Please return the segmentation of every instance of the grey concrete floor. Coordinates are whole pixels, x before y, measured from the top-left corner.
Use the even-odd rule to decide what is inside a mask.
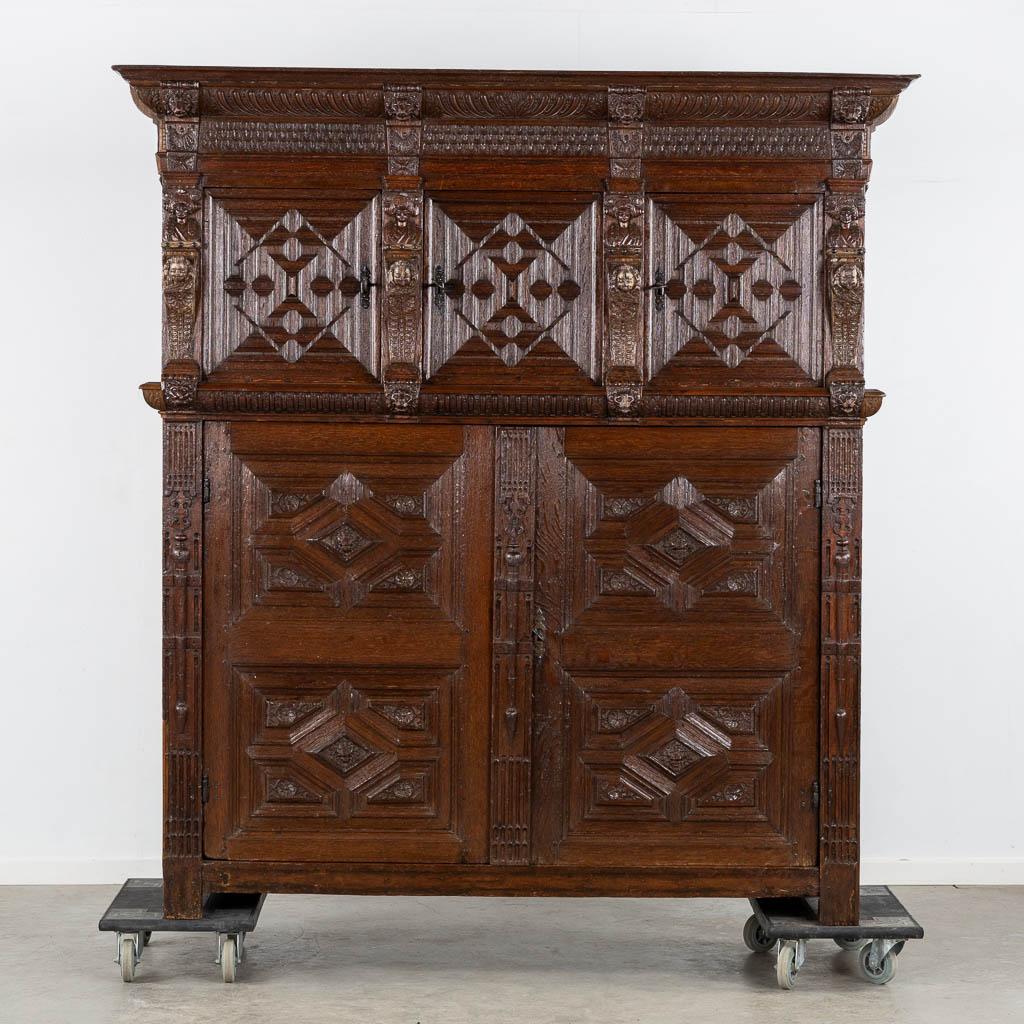
[[[926,929],[925,941],[907,943],[895,980],[886,987],[870,986],[855,975],[853,955],[824,942],[813,942],[794,992],[776,988],[773,957],[748,954],[740,937],[748,906],[741,900],[532,899],[270,896],[235,985],[224,985],[213,961],[216,940],[210,935],[158,934],[147,949],[134,983],[122,984],[114,962],[114,935],[96,931],[97,920],[116,891],[115,886],[0,887],[0,1021],[32,1024],[112,1022],[198,1024],[329,1021],[333,1024],[505,1024],[600,1024],[787,1021],[922,1024],[1024,1022],[1024,888],[901,887],[897,893]]]

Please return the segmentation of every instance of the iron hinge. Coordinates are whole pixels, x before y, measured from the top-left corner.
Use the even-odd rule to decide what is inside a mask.
[[[811,789],[811,797],[813,809],[817,811],[820,805],[820,788],[819,783],[816,779],[812,784]]]
[[[203,503],[206,504],[210,502],[211,496],[211,484],[208,476],[204,476],[203,481]]]
[[[204,773],[201,780],[201,802],[204,806],[208,802],[209,796],[209,780],[208,775]]]
[[[818,478],[815,482],[814,493],[814,503],[816,508],[822,508],[822,480]]]

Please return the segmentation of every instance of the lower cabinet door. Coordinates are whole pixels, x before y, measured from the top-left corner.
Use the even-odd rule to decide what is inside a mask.
[[[480,862],[487,857],[489,653],[491,534],[490,492],[493,476],[491,429],[482,427],[246,422],[208,423],[205,448],[210,492],[205,511],[204,761],[209,776],[203,852],[212,859],[297,861]]]
[[[819,513],[815,506],[815,481],[819,473],[819,438],[816,429],[727,427],[571,428],[538,431],[534,574],[536,600],[547,628],[543,659],[534,668],[531,845],[535,862],[595,866],[811,866],[817,861],[815,786],[818,770],[818,639]]]

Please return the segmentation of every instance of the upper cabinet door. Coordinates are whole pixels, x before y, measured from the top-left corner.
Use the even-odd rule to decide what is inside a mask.
[[[647,375],[653,392],[697,385],[820,385],[823,376],[822,339],[819,287],[821,272],[821,203],[813,196],[660,196],[648,199]]]
[[[207,200],[207,277],[204,370],[221,378],[242,376],[248,383],[255,375],[270,382],[306,383],[329,378],[332,385],[358,388],[375,387],[379,371],[377,303],[370,290],[378,278],[380,207],[379,194],[292,193],[283,189],[239,194],[227,189],[210,191]]]
[[[489,198],[436,195],[426,200],[426,271],[432,285],[426,311],[424,374],[426,389],[453,390],[524,388],[533,391],[592,390],[600,377],[599,303],[597,260],[600,205],[593,197],[532,196],[527,193]]]

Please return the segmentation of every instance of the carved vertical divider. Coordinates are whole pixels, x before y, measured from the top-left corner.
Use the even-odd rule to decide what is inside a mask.
[[[146,99],[159,127],[157,161],[163,189],[162,265],[162,387],[165,416],[163,427],[163,637],[164,799],[163,855],[164,913],[169,918],[196,918],[202,915],[202,673],[203,421],[189,414],[195,408],[201,373],[202,346],[197,327],[202,288],[203,192],[198,167],[200,89],[197,82],[169,82],[149,92]]]
[[[531,786],[531,716],[534,664],[538,644],[542,648],[546,632],[542,615],[535,616],[533,596],[536,469],[536,437],[533,429],[520,427],[500,427],[496,433],[494,534],[495,538],[492,633],[491,826],[490,860],[492,864],[528,864],[530,859]]]
[[[860,578],[861,572],[862,425],[844,425],[825,428],[823,441],[822,520],[821,702],[820,898],[819,918],[823,923],[853,924],[859,921]],[[830,346],[826,379],[832,416],[846,419],[861,416],[864,396],[863,326],[865,189],[870,167],[870,89],[837,89],[832,92],[830,142],[833,168],[826,196],[825,272]]]
[[[194,918],[202,913],[201,854],[201,814],[202,553],[203,547],[202,510],[203,449],[201,421],[164,420],[163,607],[164,800],[164,839],[163,860],[165,917]]]
[[[821,769],[820,838],[821,887],[819,917],[823,923],[850,924],[859,921],[859,818],[860,644],[862,436],[860,426],[826,428],[823,450],[822,588],[821,633]]]
[[[643,365],[643,311],[644,189],[642,175],[644,93],[643,89],[610,87],[608,94],[608,130],[609,176],[603,207],[603,232],[606,320],[604,336],[604,378],[609,412],[615,416],[639,413],[642,397]]]
[[[416,410],[422,379],[423,347],[423,292],[422,273],[423,225],[422,221],[423,195],[419,164],[422,130],[422,89],[417,86],[387,86],[384,91],[386,124],[387,172],[384,181],[382,209],[383,283],[382,321],[382,363],[385,401],[389,410],[396,413],[411,413]]]
[[[837,415],[859,415],[864,394],[863,338],[862,333],[864,282],[864,220],[866,179],[870,168],[869,152],[870,132],[868,121],[871,98],[869,89],[836,89],[832,95],[832,124],[830,133],[832,153],[832,176],[825,204],[828,227],[826,233],[826,288],[831,339],[831,367],[827,376],[832,412]]]
[[[162,277],[163,299],[163,363],[162,382],[165,407],[185,409],[194,406],[201,373],[201,350],[196,331],[201,294],[202,198],[201,179],[198,174],[199,112],[199,84],[185,82],[160,85],[153,106],[159,117],[159,147],[157,157],[163,188]]]

